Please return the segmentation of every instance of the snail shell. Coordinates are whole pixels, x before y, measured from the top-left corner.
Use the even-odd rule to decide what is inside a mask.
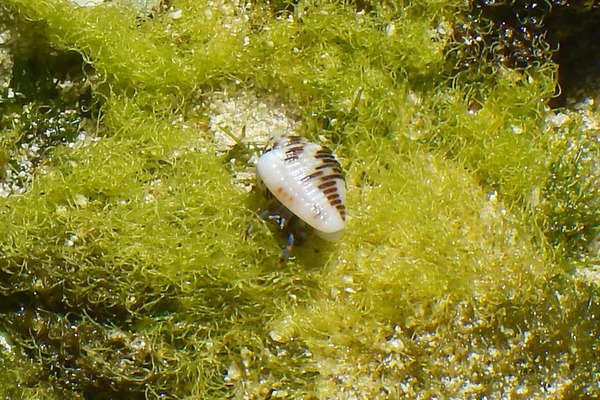
[[[340,165],[331,151],[327,148],[299,136],[283,136],[271,140],[266,146],[257,163],[258,185],[267,191],[266,197],[274,196],[277,201],[294,215],[313,228],[317,234],[325,240],[334,241],[340,237],[344,229],[346,218],[346,187],[344,174]]]

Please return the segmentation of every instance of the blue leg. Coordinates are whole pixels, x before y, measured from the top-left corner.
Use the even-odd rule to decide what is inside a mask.
[[[278,213],[269,213],[269,209],[267,209],[260,211],[259,216],[261,219],[270,221],[273,220],[277,220],[278,225],[280,229],[284,229],[283,228],[286,222],[286,219]]]
[[[285,219],[276,213],[269,213],[269,209],[265,209],[258,212],[258,217],[263,220],[268,221],[277,220],[278,225],[281,230],[285,224]],[[257,221],[252,221],[246,229],[246,237],[250,236],[252,232],[254,225]]]
[[[294,237],[293,233],[288,233],[286,237],[286,246],[284,246],[282,250],[282,254],[280,260],[283,263],[287,261],[289,256],[289,253],[293,246],[294,242]]]

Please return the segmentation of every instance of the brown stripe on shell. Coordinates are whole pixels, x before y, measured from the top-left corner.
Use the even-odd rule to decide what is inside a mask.
[[[274,138],[269,141],[265,146],[262,152],[262,154],[272,151],[272,150],[292,145],[296,145],[305,143],[308,141],[304,138],[299,136],[287,136],[281,137],[276,139]]]
[[[347,220],[346,219],[346,215],[345,206],[346,205],[340,204],[336,206],[336,208],[338,211],[343,221]]]
[[[321,163],[322,162],[319,166],[315,167],[318,169],[331,168],[337,168],[341,170],[341,167],[338,161],[333,158],[328,160],[324,159],[321,159]]]
[[[288,136],[286,145],[289,144],[297,144],[301,143],[306,142],[306,139],[300,136]]]
[[[292,148],[286,151],[285,154],[286,156],[284,160],[285,162],[289,162],[297,160],[302,153],[304,152],[305,148],[305,146],[301,145]]]
[[[317,171],[307,175],[300,179],[300,182],[304,183],[323,174],[325,172],[321,171]]]
[[[336,182],[333,180],[329,181],[328,181],[317,186],[318,188],[322,190],[328,188],[329,188],[336,185]]]
[[[337,173],[329,175],[319,178],[323,181],[327,181],[336,179],[340,179],[343,180],[344,178],[344,176],[343,175],[339,173]]]
[[[322,148],[315,153],[315,158],[320,159],[326,159],[335,160],[335,159],[332,153],[329,149],[325,148]]]
[[[275,148],[281,148],[289,146],[302,145],[308,141],[304,138],[299,136],[289,136],[282,138],[277,141]]]

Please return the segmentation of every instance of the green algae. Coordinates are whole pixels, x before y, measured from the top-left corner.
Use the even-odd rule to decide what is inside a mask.
[[[60,119],[62,136],[49,142],[24,192],[0,199],[0,294],[2,301],[0,325],[9,344],[0,350],[0,394],[6,397],[37,398],[307,398],[524,397],[597,395],[598,289],[571,272],[595,261],[583,251],[598,233],[597,170],[598,148],[577,118],[555,130],[547,128],[545,104],[556,91],[556,65],[542,64],[523,71],[490,66],[483,59],[472,74],[448,71],[448,60],[461,44],[452,41],[449,28],[462,20],[461,3],[401,2],[359,11],[350,3],[324,2],[249,5],[178,0],[148,16],[117,2],[83,9],[65,1],[8,1],[3,10],[5,21],[16,21],[23,38],[42,37],[44,41],[23,40],[23,62],[14,64],[13,76],[27,77],[37,85],[15,87],[22,95],[2,103],[2,144],[9,164],[26,133],[44,134],[50,117],[72,109],[79,118]],[[261,203],[259,193],[248,193],[231,178],[240,166],[216,149],[207,122],[211,93],[224,87],[273,95],[302,119],[302,133],[334,148],[347,172],[349,223],[344,239],[333,245],[314,239],[321,252],[300,248],[286,265],[278,262],[282,240],[264,224],[257,224],[251,236],[244,235]],[[63,95],[53,78],[77,82],[75,94]],[[59,73],[66,68],[61,54],[72,54],[68,77]],[[44,67],[39,72],[26,67],[33,58]],[[86,138],[74,140],[75,125]]]

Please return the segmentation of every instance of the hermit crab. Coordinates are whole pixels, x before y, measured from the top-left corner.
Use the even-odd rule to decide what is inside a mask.
[[[268,207],[259,213],[260,217],[267,220],[275,220],[286,236],[286,242],[281,259],[285,262],[294,244],[309,243],[305,227],[310,226],[318,236],[329,241],[336,241],[342,234],[346,219],[346,187],[344,174],[338,161],[329,149],[300,136],[281,136],[272,138],[265,147],[257,163],[257,185],[263,192],[268,202]]]

